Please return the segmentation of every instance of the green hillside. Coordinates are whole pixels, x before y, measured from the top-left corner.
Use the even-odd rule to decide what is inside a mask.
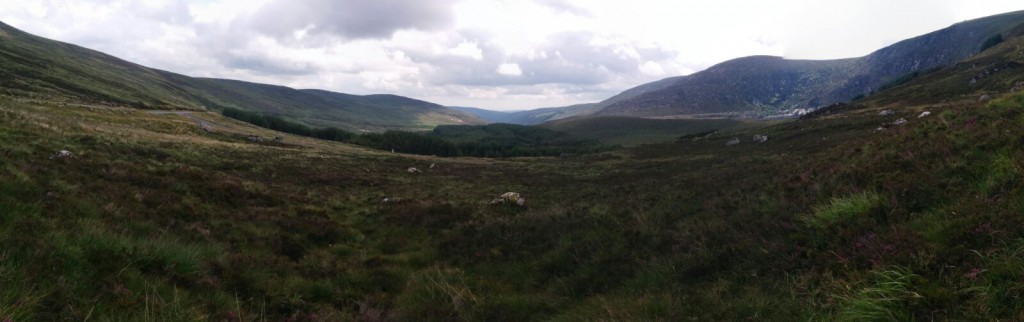
[[[100,104],[111,104],[151,109],[218,110],[228,107],[280,116],[314,126],[339,127],[355,131],[381,131],[390,129],[411,130],[427,130],[441,124],[483,124],[482,120],[468,114],[448,109],[437,104],[391,95],[360,96],[314,90],[297,90],[286,87],[219,79],[194,78],[141,66],[95,51],[30,35],[0,22],[4,38],[0,45],[0,84],[5,94],[36,95],[52,100],[61,99]]]
[[[745,124],[744,122],[726,119],[652,119],[628,117],[582,117],[565,119],[544,123],[541,127],[566,133],[576,137],[600,141],[609,144],[629,146],[651,143],[660,143],[673,141],[682,136],[697,133],[732,130]]]

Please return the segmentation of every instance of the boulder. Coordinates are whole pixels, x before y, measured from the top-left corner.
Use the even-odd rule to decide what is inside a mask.
[[[768,136],[764,135],[755,134],[753,137],[753,140],[754,142],[763,143],[768,141]]]
[[[421,173],[422,171],[415,167],[409,167],[408,169],[407,167],[407,172],[410,173]]]
[[[929,111],[924,111],[917,117],[919,118],[923,118],[931,115],[931,112]]]
[[[51,157],[51,159],[56,160],[61,160],[72,159],[76,157],[75,154],[68,150],[64,149],[54,153]]]
[[[908,122],[905,118],[901,118],[897,120],[891,123],[895,126],[900,126],[908,123]]]
[[[490,205],[506,204],[510,205],[514,205],[522,207],[526,205],[526,199],[522,197],[519,193],[513,192],[506,192],[499,197],[491,201]]]
[[[1024,90],[1024,81],[1020,82],[1017,82],[1010,91],[1012,93]]]
[[[730,140],[726,143],[726,146],[731,146],[736,145],[740,143],[740,141],[738,138],[734,138]]]
[[[979,102],[984,103],[988,102],[992,99],[991,98],[989,95],[985,94],[986,95],[982,95],[979,99]]]
[[[892,110],[888,109],[884,110],[883,110],[877,115],[884,116],[888,116],[893,115],[896,113]]]

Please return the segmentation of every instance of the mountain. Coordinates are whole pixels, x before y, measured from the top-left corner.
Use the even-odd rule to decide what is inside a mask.
[[[959,23],[938,31],[899,42],[863,57],[837,60],[790,60],[779,57],[760,56],[746,57],[728,61],[691,75],[666,79],[634,88],[623,93],[626,97],[617,96],[600,103],[606,105],[597,115],[617,115],[646,117],[714,113],[756,113],[762,115],[803,108],[813,108],[850,100],[856,97],[870,94],[886,84],[909,74],[952,65],[978,53],[986,41],[1006,36],[1024,23],[1024,10]]]
[[[987,45],[991,47],[981,53],[966,60],[947,67],[909,75],[888,84],[886,89],[864,99],[857,103],[876,105],[911,105],[932,104],[938,102],[952,102],[966,100],[978,100],[983,96],[988,95],[993,98],[1004,93],[1024,91],[1024,54],[1020,53],[1024,45],[1024,24]]]
[[[503,123],[523,125],[536,125],[551,121],[565,119],[574,117],[591,115],[615,103],[626,100],[650,92],[663,89],[672,85],[679,77],[674,77],[638,86],[623,92],[599,103],[580,104],[562,107],[539,108],[530,110],[510,111],[495,111],[469,107],[450,107],[457,110],[472,114],[491,123]]]
[[[427,130],[441,124],[484,124],[483,120],[471,115],[428,102],[392,95],[375,95],[361,96],[317,90],[301,90],[280,86],[221,79],[195,78],[134,64],[100,52],[32,35],[0,22],[0,93],[12,95],[31,95],[105,104],[127,105],[141,108],[198,110],[232,108],[275,115],[315,126],[339,127],[357,131],[408,130]]]

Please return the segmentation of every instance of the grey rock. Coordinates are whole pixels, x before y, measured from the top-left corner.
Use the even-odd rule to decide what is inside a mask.
[[[56,160],[62,160],[73,159],[76,157],[75,154],[68,150],[64,149],[54,153],[51,157],[51,159]]]

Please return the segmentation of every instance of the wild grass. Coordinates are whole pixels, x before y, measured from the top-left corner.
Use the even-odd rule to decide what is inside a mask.
[[[862,216],[867,216],[879,206],[880,198],[878,194],[869,192],[865,192],[846,197],[838,198],[834,198],[824,205],[816,207],[813,213],[802,218],[804,224],[812,228],[819,229],[823,229],[842,222],[852,220]]]
[[[914,319],[910,312],[909,307],[912,302],[923,297],[914,290],[914,280],[921,277],[904,268],[894,267],[878,272],[873,272],[869,283],[856,291],[853,295],[841,298],[841,303],[837,319],[843,321],[905,321]]]

